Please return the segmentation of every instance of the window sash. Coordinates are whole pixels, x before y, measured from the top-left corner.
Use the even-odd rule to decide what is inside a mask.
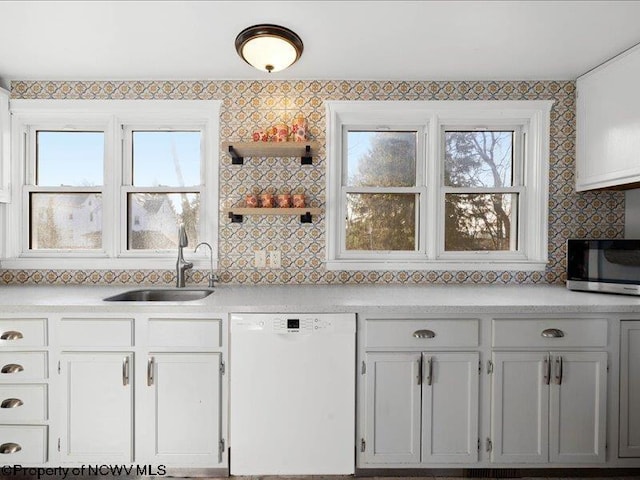
[[[182,187],[141,187],[123,186],[120,190],[120,218],[124,220],[120,228],[119,249],[119,255],[124,258],[128,257],[147,256],[152,256],[156,254],[175,255],[175,249],[129,249],[128,243],[129,225],[129,195],[138,193],[167,194],[177,194],[181,193],[196,194],[200,195],[200,206],[198,232],[199,238],[202,239],[204,234],[205,220],[203,214],[204,192],[204,188]],[[190,238],[190,244],[194,240]]]
[[[139,124],[128,124],[122,126],[123,135],[122,172],[122,186],[133,186],[133,169],[135,160],[133,157],[133,132],[170,132],[191,131],[200,133],[200,184],[187,186],[190,188],[201,186],[205,184],[206,170],[206,130],[204,126],[200,124],[189,123],[170,126],[151,123]],[[166,189],[173,188],[183,188],[181,187],[161,187]],[[154,187],[139,187],[142,188],[156,188]]]
[[[489,120],[485,122],[478,122],[478,125],[458,125],[446,124],[441,127],[440,143],[441,147],[440,151],[441,173],[440,185],[446,188],[465,188],[463,187],[449,187],[444,185],[444,169],[446,141],[445,137],[447,132],[470,132],[513,131],[512,160],[512,187],[520,186],[524,185],[524,159],[526,134],[526,130],[523,125],[510,124],[504,125],[500,123],[495,124]],[[482,187],[468,187],[471,188],[484,188]],[[507,188],[508,186],[496,188]]]
[[[342,126],[342,136],[341,140],[342,150],[342,154],[340,162],[340,170],[341,186],[347,188],[373,188],[371,187],[364,187],[348,186],[348,169],[345,164],[348,160],[348,133],[352,131],[356,132],[360,132],[364,131],[369,132],[416,132],[416,160],[415,183],[414,187],[418,187],[426,185],[426,175],[425,164],[421,160],[425,153],[426,143],[426,128],[424,124],[395,124],[389,125],[348,124]],[[391,188],[412,188],[410,187],[388,187]]]
[[[423,122],[414,124],[402,122],[393,122],[387,125],[358,123],[341,125],[341,142],[340,177],[341,181],[340,194],[340,216],[343,220],[340,223],[338,235],[338,248],[337,257],[341,259],[360,259],[375,260],[383,257],[399,260],[414,260],[423,258],[426,253],[426,238],[425,234],[426,224],[426,165],[423,160],[427,146],[426,126]],[[366,250],[347,250],[346,243],[347,194],[385,194],[412,194],[416,195],[415,230],[415,250],[411,251],[381,250],[370,251]],[[416,136],[415,180],[415,186],[393,187],[363,186],[350,186],[347,179],[348,171],[346,164],[348,160],[348,133],[353,131],[380,132],[415,132]]]
[[[341,209],[343,221],[341,222],[340,237],[340,243],[341,247],[340,258],[377,258],[384,255],[394,258],[403,259],[419,258],[425,255],[426,249],[424,240],[425,236],[424,231],[425,222],[422,220],[424,209],[423,204],[425,197],[426,187],[396,187],[392,188],[372,187],[343,187],[341,198]],[[414,231],[415,239],[414,237],[415,250],[410,251],[386,250],[349,250],[346,248],[347,220],[348,216],[347,207],[347,195],[350,194],[414,194],[416,198],[415,207]]]
[[[448,124],[442,126],[440,138],[441,143],[440,154],[438,162],[441,168],[439,198],[438,232],[436,258],[449,260],[456,259],[475,259],[481,257],[493,260],[503,258],[521,259],[526,257],[525,253],[527,246],[521,218],[526,218],[527,190],[524,184],[525,142],[526,128],[522,125],[495,123],[488,121],[481,126]],[[518,200],[510,226],[510,242],[517,247],[512,251],[501,250],[493,251],[482,250],[452,251],[445,249],[445,233],[446,225],[445,210],[447,194],[516,194]],[[498,187],[456,187],[444,185],[445,141],[446,132],[466,132],[513,131],[512,160],[512,186]]]

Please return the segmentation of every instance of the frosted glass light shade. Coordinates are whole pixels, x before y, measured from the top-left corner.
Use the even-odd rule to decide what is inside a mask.
[[[283,27],[265,24],[252,26],[242,31],[237,37],[235,43],[237,52],[247,63],[260,70],[268,72],[276,72],[287,68],[299,59],[303,50],[303,44],[300,38],[292,31]]]

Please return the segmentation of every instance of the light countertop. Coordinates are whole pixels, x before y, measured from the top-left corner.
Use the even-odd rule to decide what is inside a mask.
[[[640,297],[568,291],[564,286],[534,285],[316,285],[240,286],[223,284],[215,288],[215,292],[203,300],[183,302],[103,302],[103,298],[128,290],[147,287],[125,286],[0,286],[0,313],[35,311],[54,313],[72,311],[129,312],[133,311],[197,313],[256,312],[350,312],[374,314],[379,313],[440,313],[444,314],[467,313],[560,313],[564,312],[587,313],[640,313]]]

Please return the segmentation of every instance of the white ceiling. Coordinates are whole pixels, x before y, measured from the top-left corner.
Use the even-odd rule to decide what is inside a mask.
[[[0,79],[92,80],[259,79],[381,79],[428,80],[573,79],[605,60],[640,41],[640,1],[306,1],[0,1]],[[243,28],[258,23],[274,23],[293,29],[303,40],[305,49],[301,60],[288,70],[272,74],[261,72],[245,64],[235,53],[234,39]]]

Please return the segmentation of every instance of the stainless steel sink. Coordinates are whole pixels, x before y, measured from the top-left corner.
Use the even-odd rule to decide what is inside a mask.
[[[141,302],[165,302],[190,301],[203,299],[213,293],[214,289],[198,288],[181,288],[179,289],[143,289],[131,290],[112,296],[102,299],[106,301]]]

